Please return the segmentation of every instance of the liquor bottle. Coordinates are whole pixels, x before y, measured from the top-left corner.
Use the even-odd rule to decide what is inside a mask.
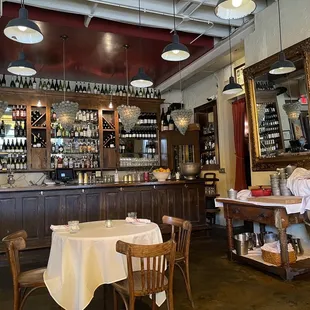
[[[89,93],[91,93],[91,89],[90,84],[89,82],[87,88],[87,93],[91,94]]]
[[[4,74],[1,81],[1,87],[6,87],[6,83],[5,74]]]
[[[15,88],[16,87],[15,82],[13,78],[13,76],[10,83],[10,88]]]
[[[5,125],[4,120],[1,121],[0,132],[0,136],[4,137],[5,135]]]
[[[71,92],[71,89],[69,81],[68,80],[66,90],[67,92]]]

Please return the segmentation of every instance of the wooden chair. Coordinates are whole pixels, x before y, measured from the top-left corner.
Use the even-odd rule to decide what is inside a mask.
[[[162,244],[150,245],[139,245],[126,243],[122,241],[118,241],[116,245],[116,251],[127,256],[128,278],[126,279],[112,284],[114,291],[114,310],[118,310],[117,297],[116,291],[120,295],[126,307],[126,310],[135,310],[135,298],[138,297],[152,295],[152,310],[157,309],[156,300],[156,293],[166,291],[168,310],[174,310],[173,299],[173,277],[176,246],[175,241],[171,240]],[[140,259],[140,271],[133,271],[133,258],[137,258]],[[168,278],[165,275],[165,270],[167,266],[166,260],[168,257],[169,268]],[[127,295],[129,298],[129,305],[126,297]]]
[[[2,240],[5,244],[12,274],[13,280],[14,299],[13,310],[21,310],[23,307],[25,302],[31,293],[35,291],[36,289],[45,287],[45,284],[43,280],[43,274],[46,269],[42,268],[31,270],[24,272],[20,272],[19,251],[26,248],[26,243],[27,235],[26,231],[22,230],[11,234],[3,238]]]
[[[162,220],[164,224],[172,225],[171,234],[171,238],[176,240],[177,245],[176,246],[176,254],[175,263],[180,269],[184,279],[186,286],[187,294],[193,308],[194,308],[194,302],[192,296],[190,281],[189,264],[189,252],[192,226],[191,222],[183,219],[167,216],[163,216]]]

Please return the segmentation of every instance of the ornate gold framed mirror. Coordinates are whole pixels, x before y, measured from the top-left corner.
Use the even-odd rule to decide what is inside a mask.
[[[310,68],[310,39],[307,39],[285,50],[286,58],[293,61],[296,67],[296,71],[285,75],[275,75],[269,74],[269,68],[278,59],[278,53],[249,67],[244,70],[245,85],[247,101],[252,159],[252,171],[275,170],[280,167],[283,167],[289,164],[296,164],[301,167],[310,168],[310,139],[309,110]]]

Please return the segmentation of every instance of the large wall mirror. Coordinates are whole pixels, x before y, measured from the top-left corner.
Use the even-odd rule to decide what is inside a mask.
[[[295,164],[305,167],[310,167],[310,137],[309,114],[309,64],[310,56],[309,52],[310,40],[306,40],[290,48],[285,51],[287,58],[294,62],[297,70],[289,74],[281,75],[273,75],[269,73],[269,68],[277,59],[278,55],[275,55],[252,66],[244,70],[246,89],[251,138],[252,164],[253,171],[271,170],[291,164]]]

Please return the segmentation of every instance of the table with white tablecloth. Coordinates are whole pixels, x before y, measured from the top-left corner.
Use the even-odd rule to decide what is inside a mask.
[[[119,239],[125,242],[146,245],[162,243],[162,236],[158,225],[154,223],[138,225],[134,225],[121,220],[113,221],[113,228],[106,228],[104,221],[94,222],[89,222],[80,224],[80,231],[74,234],[67,232],[53,232],[51,249],[47,269],[44,275],[44,280],[50,294],[61,307],[67,310],[79,310],[85,309],[91,300],[97,287],[103,284],[110,284],[127,278],[127,262],[125,256],[116,252],[116,243]],[[165,295],[162,295],[156,300],[159,305],[165,301]]]

